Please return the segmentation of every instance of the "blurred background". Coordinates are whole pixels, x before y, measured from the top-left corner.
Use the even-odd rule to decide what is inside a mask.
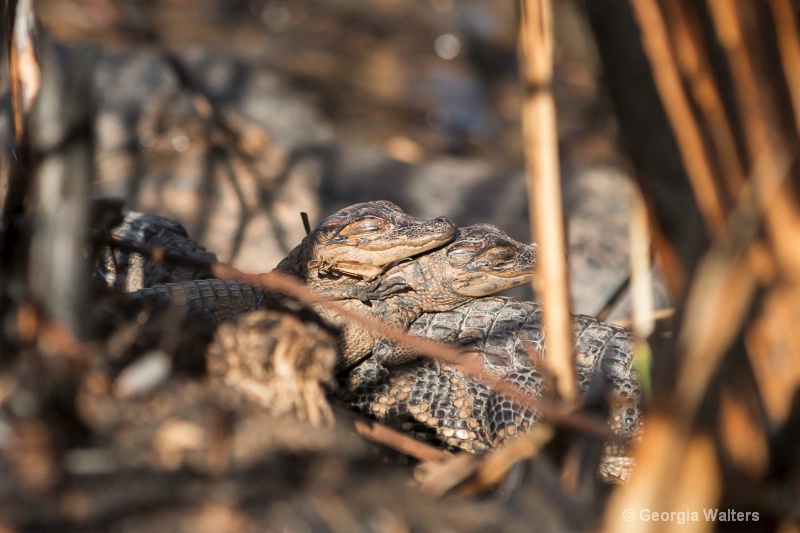
[[[269,271],[304,236],[299,212],[308,212],[312,226],[337,209],[362,200],[389,199],[417,217],[446,216],[459,225],[491,221],[521,241],[531,240],[519,118],[522,98],[517,67],[517,4],[513,1],[394,0],[390,1],[262,0],[236,1],[188,0],[117,2],[102,0],[40,0],[34,6],[43,25],[61,44],[67,70],[90,69],[91,91],[73,97],[89,101],[96,140],[96,194],[124,198],[128,209],[159,213],[179,219],[195,237],[225,261],[250,272]],[[616,147],[617,130],[606,95],[602,91],[597,57],[586,21],[574,1],[554,2],[556,51],[554,80],[574,313],[596,314],[628,275],[628,216],[633,189]],[[0,137],[6,145],[1,157],[10,153],[11,127],[7,104],[0,113]],[[668,306],[666,292],[656,279],[656,308]],[[196,105],[198,94],[213,106],[212,116]],[[611,318],[626,318],[630,307],[623,301]],[[518,289],[516,296],[531,299],[530,288]]]

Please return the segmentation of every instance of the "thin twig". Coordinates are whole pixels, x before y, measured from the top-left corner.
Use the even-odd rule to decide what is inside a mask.
[[[675,312],[675,308],[662,308],[652,312],[652,318],[656,321],[667,318],[673,316]],[[631,329],[633,326],[633,321],[628,318],[624,318],[626,319],[612,320],[610,323],[614,324],[621,327],[625,329]]]
[[[631,283],[631,275],[629,272],[625,278],[617,287],[607,299],[603,305],[594,315],[599,321],[603,322],[607,321],[608,317],[611,313],[621,301],[623,297],[627,294]]]
[[[462,452],[443,461],[427,462],[418,466],[414,476],[419,485],[421,491],[435,498],[441,498],[473,475],[481,463],[481,458],[466,452]]]
[[[310,225],[309,218],[307,212],[301,212],[300,214],[306,235],[310,234],[312,230]]]
[[[408,455],[422,461],[440,461],[448,457],[442,450],[417,440],[410,436],[396,431],[388,427],[372,421],[364,420],[356,420],[353,424],[357,433],[374,442],[384,445],[404,454]]]
[[[500,483],[512,467],[520,461],[530,459],[538,455],[544,446],[551,441],[555,434],[554,428],[545,424],[540,424],[531,429],[529,433],[507,443],[501,448],[485,457],[478,467],[473,478],[458,491],[461,496],[468,497],[483,493]]]

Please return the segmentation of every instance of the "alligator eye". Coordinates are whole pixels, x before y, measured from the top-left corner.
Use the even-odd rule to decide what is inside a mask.
[[[474,258],[475,254],[475,250],[471,249],[459,248],[460,249],[451,250],[447,252],[447,257],[450,264],[454,266],[463,266]]]
[[[381,220],[374,218],[368,218],[366,219],[359,220],[350,224],[341,231],[340,234],[348,236],[366,234],[370,234],[378,232],[382,230],[384,225]]]
[[[483,259],[490,263],[495,264],[502,264],[511,262],[515,259],[515,255],[513,251],[507,248],[496,248],[489,251],[484,255]]]

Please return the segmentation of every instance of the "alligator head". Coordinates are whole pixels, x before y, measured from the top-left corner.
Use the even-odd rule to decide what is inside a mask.
[[[499,228],[489,224],[480,224],[461,229],[453,243],[444,250],[446,261],[446,282],[453,293],[472,298],[486,296],[505,290],[523,285],[531,281],[537,257],[537,248],[535,244],[528,245],[515,241]]]
[[[337,278],[343,275],[368,280],[376,278],[391,263],[429,251],[450,242],[457,228],[444,217],[428,220],[417,218],[407,214],[394,204],[387,201],[374,201],[354,205],[341,210],[327,218],[285,259],[279,264],[278,269],[308,279],[319,277]]]
[[[453,241],[445,247],[406,263],[398,265],[386,273],[387,285],[393,283],[393,279],[402,279],[406,286],[415,293],[413,297],[424,311],[447,311],[471,299],[489,295],[529,283],[536,263],[537,250],[536,245],[517,242],[497,227],[489,224],[479,224],[459,229]]]

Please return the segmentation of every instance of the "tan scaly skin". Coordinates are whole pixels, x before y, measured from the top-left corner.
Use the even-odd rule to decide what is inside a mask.
[[[377,291],[378,278],[389,264],[424,253],[441,246],[452,240],[457,228],[444,217],[428,220],[420,219],[407,214],[394,204],[387,201],[374,201],[352,205],[327,218],[314,230],[278,265],[277,270],[305,280],[311,288],[332,299],[355,298],[365,299],[367,290],[374,297],[382,291]],[[388,291],[399,290],[399,285],[384,285],[383,296]],[[364,281],[374,281],[365,286]]]

